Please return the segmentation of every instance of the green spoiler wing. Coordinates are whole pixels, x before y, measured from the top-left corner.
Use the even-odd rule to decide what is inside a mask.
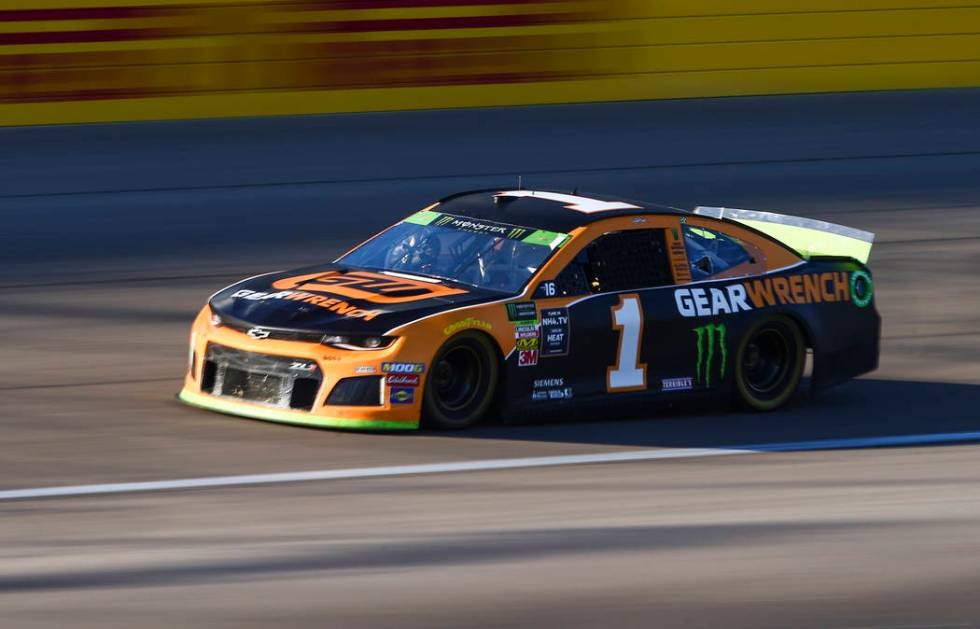
[[[873,233],[823,221],[768,212],[730,208],[698,207],[694,210],[695,214],[714,218],[734,221],[753,228],[778,240],[806,258],[814,256],[842,256],[854,258],[865,264],[869,259],[874,238]]]

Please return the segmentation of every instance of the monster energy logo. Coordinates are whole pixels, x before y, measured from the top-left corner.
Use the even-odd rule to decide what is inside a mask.
[[[697,383],[710,387],[712,367],[717,345],[720,358],[719,373],[719,378],[724,378],[727,360],[726,324],[709,324],[692,329],[697,336],[697,354],[696,375]]]
[[[522,228],[514,228],[510,230],[506,238],[512,239],[516,239],[520,237],[529,230]]]

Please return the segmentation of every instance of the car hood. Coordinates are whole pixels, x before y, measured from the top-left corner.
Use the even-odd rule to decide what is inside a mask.
[[[508,294],[447,282],[437,282],[414,276],[385,273],[331,264],[268,274],[247,279],[219,291],[209,301],[212,310],[221,317],[257,327],[304,332],[379,335],[399,326],[425,316],[449,309],[506,298]]]

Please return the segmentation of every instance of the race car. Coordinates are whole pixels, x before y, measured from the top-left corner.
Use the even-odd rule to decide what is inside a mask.
[[[730,396],[747,409],[770,412],[788,401],[800,385],[808,350],[812,352],[811,386],[826,387],[877,368],[880,327],[868,261],[874,234],[843,226],[770,212],[704,207],[689,210],[603,196],[502,188],[457,193],[405,218],[329,263],[248,278],[213,294],[192,325],[187,375],[179,398],[189,405],[251,418],[305,425],[359,429],[467,428],[490,416],[507,418],[593,408],[603,417],[617,417],[617,409],[697,396]]]

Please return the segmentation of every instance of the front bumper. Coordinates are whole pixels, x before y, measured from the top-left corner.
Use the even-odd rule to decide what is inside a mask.
[[[178,399],[190,406],[227,414],[268,421],[301,425],[353,429],[397,430],[414,429],[418,428],[418,422],[390,421],[379,419],[333,417],[305,412],[265,407],[253,404],[237,402],[183,388],[178,395]]]
[[[265,339],[257,340],[231,328],[210,325],[210,311],[205,307],[198,316],[192,328],[189,368],[177,399],[191,406],[254,419],[309,426],[373,430],[393,430],[416,429],[419,423],[424,372],[420,374],[413,395],[389,395],[383,363],[425,363],[426,356],[417,355],[403,337],[384,350],[358,351],[338,349],[316,343]],[[315,392],[300,408],[290,407],[287,396],[281,405],[270,399],[249,399],[249,395],[242,396],[243,376],[255,376],[257,380],[283,378],[281,362],[289,363],[298,364],[316,363],[316,376],[321,379]],[[362,378],[368,375],[380,381],[380,389],[376,405],[345,406],[327,403],[331,393],[341,380],[348,378]],[[241,363],[234,365],[239,381],[234,394],[231,386],[215,384],[213,363],[209,374],[205,372],[208,357],[215,354],[215,349],[220,349],[226,354],[250,354],[252,366]],[[292,384],[283,379],[283,391],[288,393]]]

